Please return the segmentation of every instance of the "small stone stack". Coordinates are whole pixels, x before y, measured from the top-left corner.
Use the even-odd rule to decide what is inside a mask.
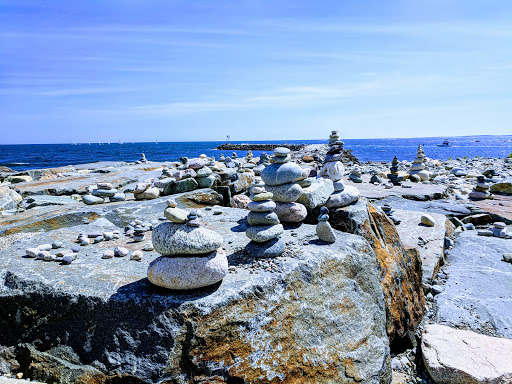
[[[398,173],[399,168],[398,167],[399,163],[397,157],[395,156],[392,162],[392,164],[390,168],[390,173],[386,175],[390,181],[395,185],[400,185],[404,178]]]
[[[144,153],[141,153],[141,157],[139,161],[141,163],[146,163],[148,162],[146,158]]]
[[[246,250],[250,256],[257,258],[277,257],[283,253],[285,248],[284,241],[280,238],[284,230],[275,211],[276,207],[276,203],[272,200],[273,194],[266,191],[263,181],[256,181],[250,189],[251,193],[251,202],[247,205],[250,211],[247,217],[248,222],[250,226],[246,233],[247,237],[252,240],[246,245]]]
[[[468,194],[468,197],[472,199],[494,199],[494,195],[491,194],[489,190],[490,189],[490,185],[485,182],[485,176],[482,175],[477,177],[477,182],[475,186],[472,191]]]
[[[265,166],[270,164],[270,156],[265,152],[264,152],[260,155],[259,160],[257,163],[258,165],[262,164],[265,165]]]
[[[222,163],[226,162],[225,161],[225,157],[224,154],[221,154],[218,161]]]
[[[331,135],[329,137],[329,146],[333,146],[334,145],[339,141],[339,137],[338,132],[340,131],[333,130],[332,132],[331,130]]]
[[[362,174],[359,168],[359,167],[355,166],[352,171],[349,175],[349,178],[355,183],[362,183],[362,177],[361,179]]]
[[[303,179],[303,169],[291,160],[290,152],[289,148],[279,147],[274,150],[274,155],[272,158],[273,163],[267,166],[261,173],[261,178],[265,184],[266,191],[273,193],[273,199],[276,203],[276,213],[281,222],[300,222],[304,220],[307,214],[305,206],[295,201],[303,194],[302,187],[296,182]]]
[[[168,199],[167,202],[167,206],[169,206],[165,209],[164,214],[165,218],[174,223],[181,223],[181,224],[185,223],[187,219],[188,213],[187,211],[179,208],[177,208],[177,204],[175,200],[173,199]]]
[[[214,231],[203,227],[203,223],[198,218],[197,213],[192,212],[188,216],[185,224],[166,222],[159,225],[153,230],[152,238],[154,249],[162,255],[149,264],[147,275],[150,282],[155,285],[174,290],[184,290],[195,289],[209,286],[219,282],[224,278],[228,271],[228,262],[225,252],[221,247],[224,241],[221,235]]]
[[[245,160],[249,162],[253,160],[253,155],[251,150],[249,150],[248,149],[247,154],[245,158],[247,159]]]
[[[425,170],[425,156],[424,151],[421,145],[421,143],[418,147],[416,157],[413,161],[413,163],[409,171],[410,176],[417,175],[420,179],[422,181],[427,181],[429,178],[429,172]],[[412,181],[414,181],[414,178],[411,178]]]
[[[213,172],[207,165],[195,170],[196,172],[196,179],[198,186],[198,188],[211,188],[214,184],[216,180],[216,177]]]
[[[381,208],[386,215],[390,218],[395,225],[399,225],[401,222],[400,220],[393,216],[394,211],[392,209],[391,205],[387,204],[384,204]]]
[[[506,225],[504,222],[495,222],[492,227],[487,228],[489,229],[480,230],[478,231],[478,235],[485,236],[492,236],[505,239],[509,239],[512,238],[512,235],[507,232]]]
[[[146,200],[155,199],[159,197],[160,196],[160,192],[159,188],[155,186],[150,183],[138,183],[133,193],[136,200]]]
[[[108,198],[111,202],[124,201],[126,198],[125,194],[115,189],[111,183],[98,183],[97,188],[93,189],[90,195],[84,195],[82,199],[83,202],[88,205],[99,204],[106,202]]]
[[[329,211],[327,207],[321,207],[320,212],[321,213],[318,218],[319,222],[316,227],[316,233],[320,240],[329,243],[334,243],[336,240],[336,236],[333,229],[328,221],[330,216],[328,215]]]

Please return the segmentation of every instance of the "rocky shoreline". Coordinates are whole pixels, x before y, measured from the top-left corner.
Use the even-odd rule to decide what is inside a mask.
[[[329,145],[252,148],[275,152],[254,157],[250,151],[244,158],[233,156],[183,158],[178,162],[151,162],[143,155],[138,163],[103,162],[21,172],[0,169],[0,374],[50,383],[315,383],[410,383],[511,382],[510,355],[512,348],[512,159],[461,158],[442,161],[431,159],[420,146],[416,158],[385,163],[359,163],[332,132]],[[221,150],[243,150],[232,145]]]

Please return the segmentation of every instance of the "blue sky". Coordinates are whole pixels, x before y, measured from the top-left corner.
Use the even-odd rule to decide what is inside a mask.
[[[512,1],[479,0],[331,1],[268,0],[208,1],[103,0],[47,1],[0,0],[0,144],[19,143],[51,143],[125,141],[179,141],[222,140],[229,134],[232,140],[299,139],[325,139],[333,128],[339,130],[342,138],[405,137],[512,133]]]

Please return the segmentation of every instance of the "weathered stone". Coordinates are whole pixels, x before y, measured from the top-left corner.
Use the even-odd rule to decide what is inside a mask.
[[[90,205],[100,204],[104,203],[104,198],[91,195],[84,195],[83,197],[82,195],[82,200],[85,204]]]
[[[247,244],[245,248],[247,252],[251,257],[260,258],[272,258],[277,257],[283,254],[285,250],[285,242],[280,238],[276,238],[265,242],[258,242],[252,241]]]
[[[206,206],[219,205],[223,204],[223,196],[219,193],[213,190],[207,189],[198,190],[189,192],[182,195],[176,198],[180,202],[186,207],[194,208],[199,207]]]
[[[512,195],[512,180],[508,179],[494,184],[491,186],[490,191],[493,193],[495,193],[507,195]]]
[[[254,212],[270,212],[276,210],[276,202],[269,200],[265,201],[251,201],[248,205],[248,209]]]
[[[320,171],[319,176],[326,177],[333,181],[337,181],[342,179],[343,177],[344,171],[344,167],[342,162],[340,161],[331,161],[333,162],[328,162],[324,164]]]
[[[156,187],[153,186],[148,188],[144,191],[140,193],[134,193],[134,196],[136,200],[149,200],[158,198],[160,195],[160,190]]]
[[[303,192],[302,188],[298,184],[294,183],[287,183],[289,184],[284,184],[276,186],[266,186],[267,191],[273,194],[273,200],[277,202],[289,203],[294,202],[301,196]]]
[[[306,218],[307,214],[307,210],[304,205],[296,202],[292,203],[284,203],[276,202],[274,210],[278,217],[281,222],[290,223],[297,223],[301,222]]]
[[[293,183],[302,178],[302,168],[298,165],[292,162],[289,162],[281,164],[271,164],[266,167],[261,173],[261,177],[264,183],[269,186],[273,186],[290,183]]]
[[[77,204],[76,200],[66,196],[39,195],[33,195],[26,198],[21,202],[21,206],[26,209],[31,209],[37,207],[56,205],[57,206],[64,206],[73,204]]]
[[[8,210],[12,210],[17,208],[19,203],[22,201],[22,197],[16,192],[6,187],[0,186],[0,211]]]
[[[113,196],[118,192],[117,189],[95,189],[92,191],[92,195],[100,197],[109,197]]]
[[[434,324],[428,324],[424,331],[421,344],[423,359],[426,369],[435,382],[441,384],[473,384],[507,383],[512,382],[512,340],[487,336],[470,331],[454,329],[444,325]]]
[[[216,283],[222,280],[228,272],[228,262],[224,250],[219,249],[206,255],[199,257],[195,257],[191,256],[187,257],[160,257],[151,262],[148,269],[148,280],[155,285],[169,289],[176,290],[187,290],[205,287]]]
[[[233,196],[231,200],[231,207],[236,208],[244,209],[248,209],[248,206],[251,201],[251,200],[248,195],[243,194],[240,194]]]
[[[273,212],[249,212],[247,218],[249,224],[252,225],[268,225],[279,224],[279,220],[277,214]]]
[[[207,177],[213,174],[213,172],[209,167],[205,166],[196,171],[196,178],[202,178]]]
[[[162,255],[166,256],[177,255],[193,255],[209,253],[221,247],[223,243],[223,237],[216,232],[203,227],[194,227],[167,222],[160,224],[153,229],[152,236],[153,245],[156,251]]]
[[[276,225],[270,225],[252,226],[248,228],[246,232],[246,236],[251,240],[257,242],[265,242],[276,238],[282,235],[284,230],[283,226],[280,224]]]
[[[343,191],[334,193],[330,195],[330,196],[325,204],[326,207],[330,209],[333,208],[339,208],[347,206],[355,202],[359,199],[360,194],[358,189],[354,187],[350,186],[346,186]]]
[[[211,188],[214,184],[216,180],[217,179],[215,175],[210,175],[206,177],[195,178],[198,184],[198,188]]]
[[[165,195],[169,195],[186,192],[192,191],[198,187],[198,184],[196,180],[192,178],[188,178],[177,181],[175,182],[177,183],[170,184],[165,187],[164,192]]]
[[[319,178],[314,181],[309,187],[303,188],[303,192],[301,196],[297,199],[297,202],[303,204],[307,208],[311,209],[325,204],[334,190],[333,180],[323,178]]]
[[[164,212],[164,216],[170,221],[174,223],[185,223],[188,215],[188,211],[178,208],[177,208],[167,207]]]
[[[125,193],[119,192],[117,194],[116,192],[113,196],[109,197],[109,200],[112,202],[119,202],[124,201],[126,200],[126,196]]]
[[[432,216],[425,214],[426,215],[422,215],[420,219],[421,224],[422,224],[429,227],[434,227],[435,225],[435,221]]]

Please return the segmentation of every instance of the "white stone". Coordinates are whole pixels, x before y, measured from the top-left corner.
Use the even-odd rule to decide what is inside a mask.
[[[148,269],[148,280],[155,285],[166,288],[176,290],[182,290],[195,289],[208,286],[216,283],[222,280],[226,275],[228,271],[228,262],[224,250],[220,249],[200,257],[160,257],[151,262]]]
[[[432,216],[428,215],[422,215],[420,221],[421,219],[421,224],[431,227],[434,227],[435,225],[435,221]]]
[[[325,205],[328,208],[338,208],[347,206],[357,201],[360,197],[360,193],[358,189],[352,186],[346,186],[344,190],[340,192],[336,192],[331,195],[327,201]]]
[[[342,179],[344,172],[344,167],[343,163],[339,161],[334,161],[336,162],[328,162],[324,164],[320,171],[319,175],[322,176],[326,177],[334,181],[337,181]]]
[[[437,384],[489,384],[512,383],[512,340],[487,336],[470,331],[454,329],[444,325],[430,324],[425,327],[421,345],[425,365],[430,375]]]
[[[319,178],[314,181],[309,187],[303,188],[303,192],[301,196],[297,199],[297,202],[302,204],[308,208],[314,208],[325,204],[328,199],[335,189],[332,180],[325,178]]]

